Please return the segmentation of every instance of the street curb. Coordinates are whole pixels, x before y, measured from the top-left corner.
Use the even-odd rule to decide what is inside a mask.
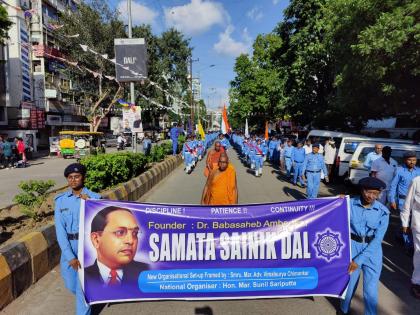
[[[44,227],[37,231],[29,233],[16,242],[0,248],[0,310],[19,296],[28,288],[56,266],[59,262],[60,258],[60,250],[57,241],[55,229],[55,225],[51,224]],[[157,164],[152,168],[139,176],[110,190],[106,191],[102,193],[103,198],[114,200],[135,201],[146,193],[179,166],[182,162],[181,156],[170,156],[164,161]]]

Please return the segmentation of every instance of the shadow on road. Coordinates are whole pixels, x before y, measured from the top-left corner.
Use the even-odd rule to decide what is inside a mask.
[[[306,199],[306,194],[305,194],[298,190],[293,188],[288,187],[284,187],[283,190],[286,196],[295,198],[296,200],[305,199]]]

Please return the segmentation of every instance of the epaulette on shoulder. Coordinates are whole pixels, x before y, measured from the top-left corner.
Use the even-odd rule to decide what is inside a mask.
[[[58,194],[54,197],[55,202],[58,198],[59,198],[63,196],[65,193],[66,192],[63,192]]]

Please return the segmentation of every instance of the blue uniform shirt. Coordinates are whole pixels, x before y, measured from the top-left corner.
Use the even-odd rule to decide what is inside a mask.
[[[172,127],[170,131],[170,137],[173,141],[174,140],[178,139],[179,133],[179,128],[177,127]]]
[[[367,155],[365,160],[363,164],[364,166],[370,170],[373,161],[374,161],[380,157],[382,156],[382,154],[378,154],[374,151],[372,152],[371,152]]]
[[[225,138],[224,138],[220,141],[221,144],[225,149],[229,149],[230,147],[229,141]]]
[[[293,162],[302,163],[304,162],[305,158],[305,150],[302,146],[301,148],[294,147],[294,149],[292,151],[292,155],[291,157]]]
[[[397,199],[405,199],[406,194],[407,196],[408,189],[412,181],[415,177],[420,176],[420,168],[414,167],[411,171],[404,165],[397,168],[395,175],[391,183],[389,190],[389,202],[396,202]],[[405,197],[398,197],[403,196]]]
[[[383,239],[389,223],[389,212],[388,208],[376,200],[371,206],[367,208],[363,207],[360,197],[355,197],[350,199],[350,223],[351,233],[355,234],[361,237],[366,236],[374,236],[373,240],[368,244],[359,243],[352,240],[352,252],[353,260],[360,266],[364,264],[369,260],[375,265],[381,264],[382,260],[382,252],[381,243]]]
[[[328,173],[324,160],[323,156],[319,153],[315,154],[313,153],[309,153],[311,154],[306,155],[304,160],[302,172],[303,174],[307,171],[316,172],[323,171],[326,176]]]
[[[55,198],[55,211],[54,211],[57,240],[61,249],[64,260],[68,262],[77,257],[77,253],[73,250],[69,240],[67,234],[74,234],[79,232],[79,228],[80,206],[81,198],[73,194],[71,189],[67,191],[59,194]],[[86,194],[91,199],[101,199],[101,195],[93,192],[85,187],[82,190],[81,194]]]
[[[294,148],[295,147],[286,145],[284,148],[284,154],[285,158],[291,158],[292,154],[292,152]]]

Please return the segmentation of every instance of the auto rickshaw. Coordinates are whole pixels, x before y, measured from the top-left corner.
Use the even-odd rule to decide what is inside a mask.
[[[80,159],[85,156],[92,154],[105,153],[105,140],[103,132],[72,131],[62,131],[58,134],[60,135],[60,139],[59,143],[61,155],[65,158],[73,158]]]

